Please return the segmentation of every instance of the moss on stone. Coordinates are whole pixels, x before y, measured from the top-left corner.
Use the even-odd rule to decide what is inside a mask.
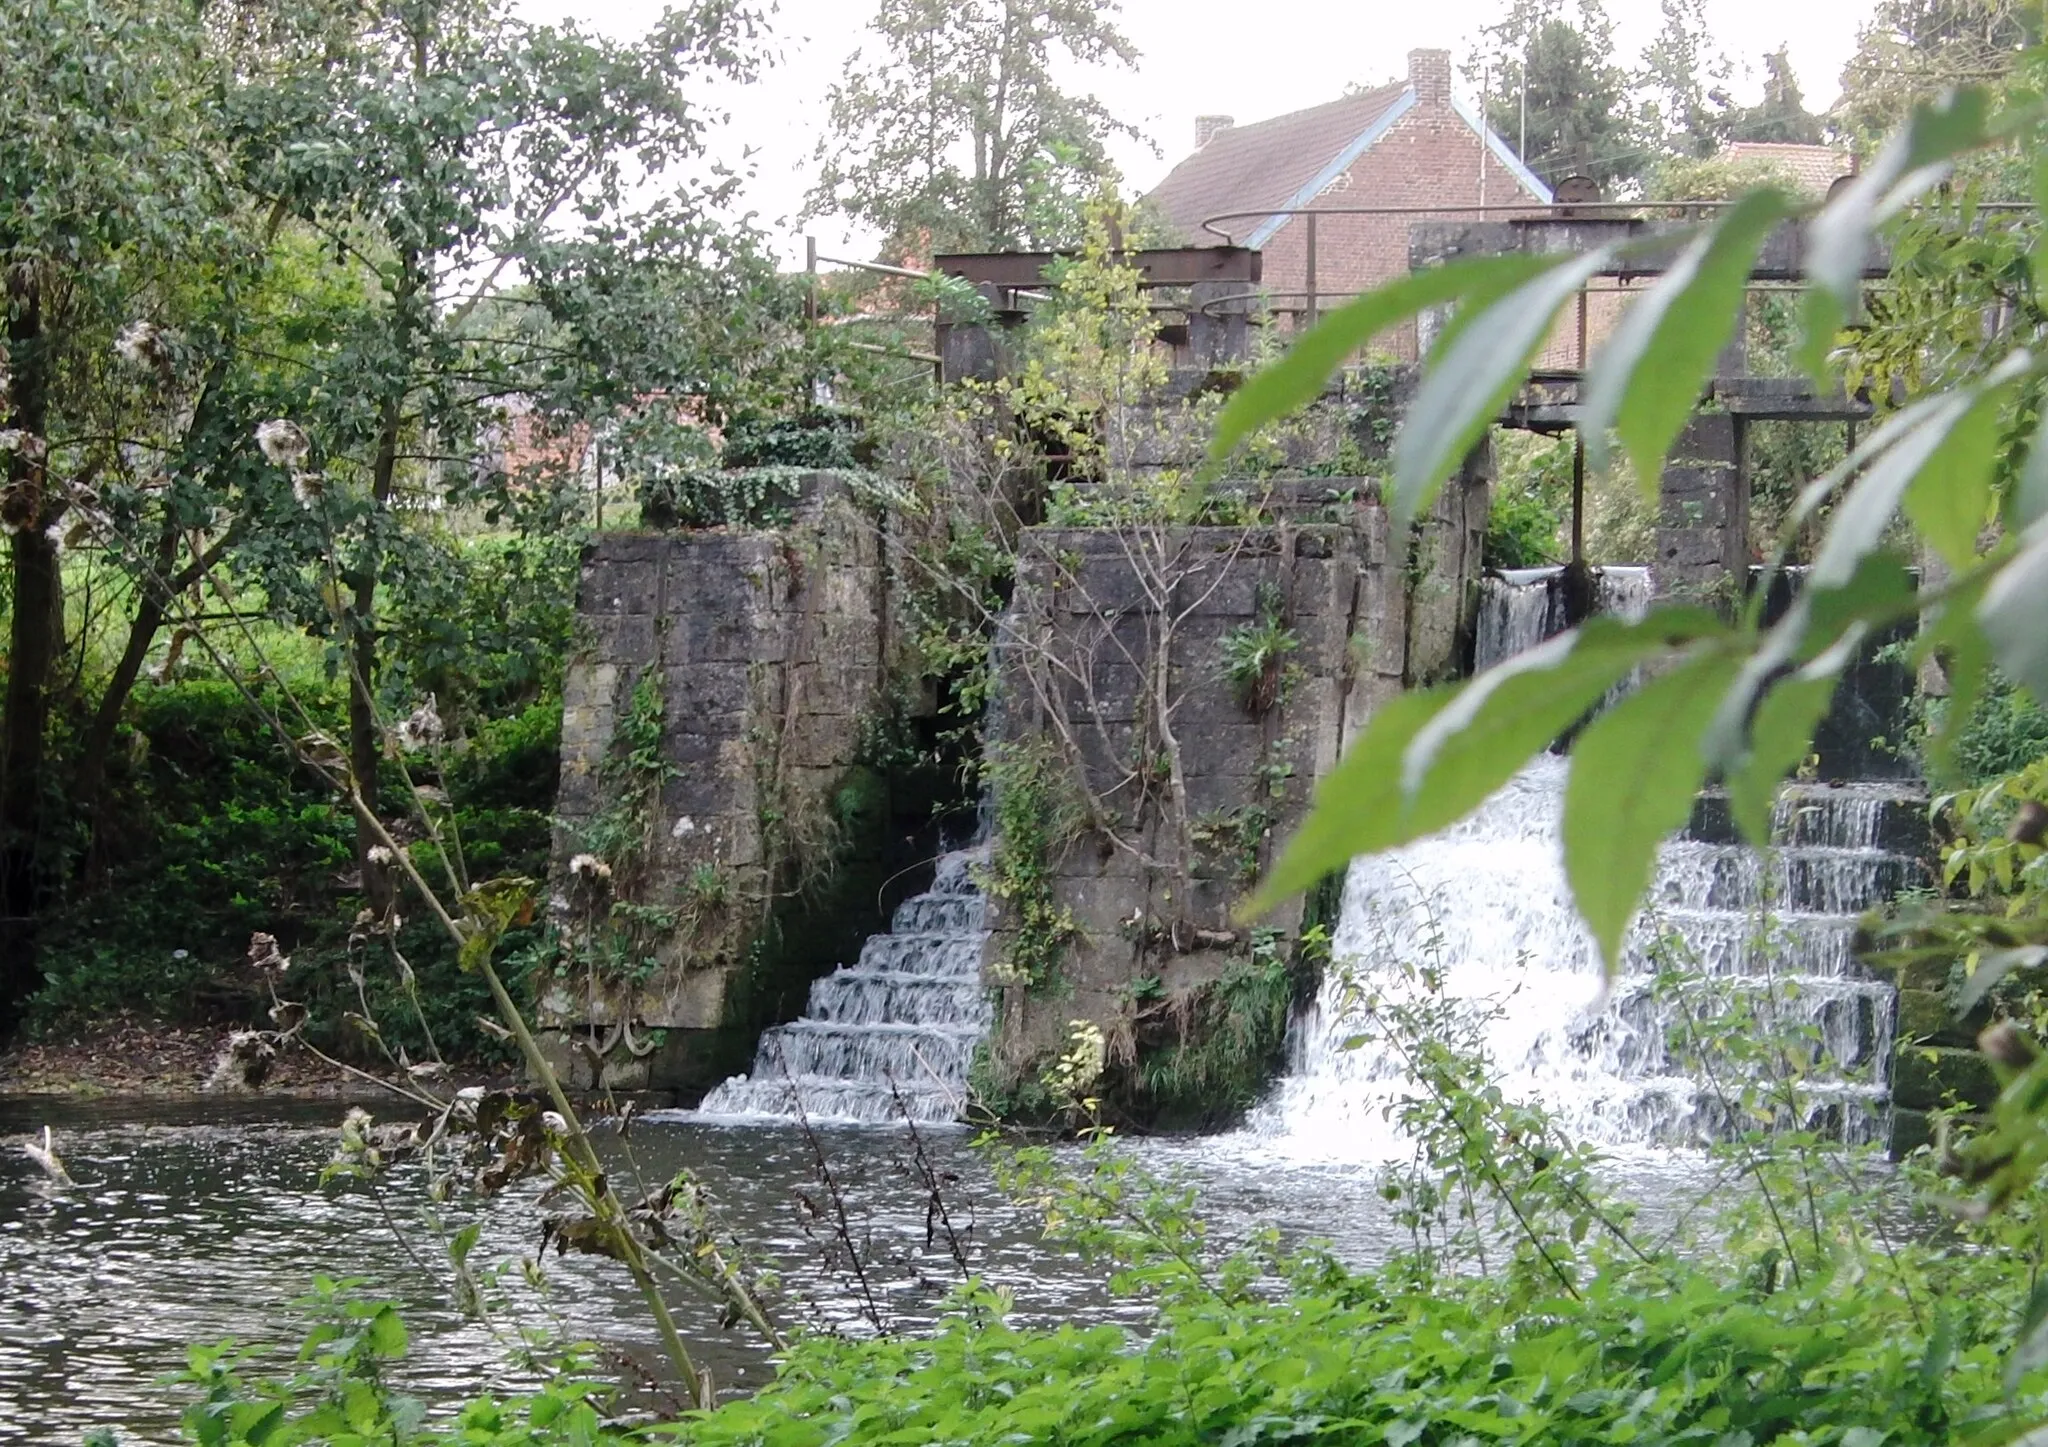
[[[1973,1107],[1988,1107],[1998,1094],[1998,1084],[1989,1062],[1974,1049],[1916,1045],[1901,1047],[1895,1058],[1893,1095],[1894,1105],[1919,1110],[1938,1108],[1952,1099]]]

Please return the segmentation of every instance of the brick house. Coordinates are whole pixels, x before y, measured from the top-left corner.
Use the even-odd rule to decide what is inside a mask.
[[[1443,220],[1473,213],[1462,208],[1550,204],[1550,191],[1451,89],[1451,57],[1446,50],[1421,49],[1408,53],[1408,79],[1297,112],[1240,127],[1228,116],[1198,117],[1195,149],[1147,197],[1187,245],[1243,245],[1263,251],[1264,284],[1276,312],[1298,314],[1318,312],[1408,271],[1408,228],[1440,207]],[[1413,358],[1413,328],[1385,340],[1394,353]],[[1389,214],[1297,214],[1310,206],[1327,213],[1334,208],[1388,208]]]

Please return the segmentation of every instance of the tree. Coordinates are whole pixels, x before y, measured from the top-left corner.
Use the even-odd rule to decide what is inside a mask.
[[[221,183],[225,157],[207,107],[213,78],[203,32],[182,8],[135,1],[48,0],[35,6],[33,20],[0,28],[0,130],[11,138],[0,157],[0,278],[4,278],[4,354],[0,354],[0,524],[8,536],[8,668],[0,722],[0,1034],[34,980],[33,922],[53,886],[62,786],[50,766],[48,743],[66,643],[64,553],[65,538],[88,539],[118,510],[173,527],[165,571],[189,552],[228,483],[204,474],[229,408],[218,300],[246,281],[252,218]],[[173,334],[151,320],[173,306],[189,308],[190,331]],[[154,604],[146,589],[139,597],[137,627]]]
[[[1613,61],[1612,24],[1597,0],[1580,0],[1575,16],[1567,16],[1560,0],[1516,0],[1505,19],[1488,30],[1488,117],[1494,129],[1516,143],[1523,160],[1549,184],[1571,175],[1586,175],[1608,188],[1633,181],[1641,174],[1647,154],[1629,104],[1629,77]]]
[[[1059,74],[1069,68],[1135,64],[1137,51],[1116,27],[1116,6],[1061,0],[882,0],[870,25],[876,52],[855,51],[845,79],[831,88],[829,129],[818,145],[820,173],[807,205],[812,216],[836,211],[884,234],[890,254],[911,257],[941,251],[1064,246],[1080,240],[1082,205],[1112,173],[1105,149],[1110,136],[1137,134],[1093,95],[1066,89]]]
[[[1645,119],[1652,135],[1669,155],[1701,157],[1712,155],[1729,135],[1732,103],[1727,90],[1731,68],[1726,56],[1713,50],[1704,15],[1704,0],[1662,0],[1663,28],[1644,52],[1641,87],[1646,96]]]
[[[1840,124],[1852,134],[1869,140],[1902,126],[1917,101],[1931,99],[1953,85],[1993,85],[2008,75],[2029,39],[2029,15],[2037,8],[2021,0],[1879,0],[1869,23],[1860,30],[1858,48],[1843,70]]]
[[[1820,118],[1809,113],[1786,47],[1782,46],[1763,57],[1764,77],[1762,99],[1754,106],[1738,108],[1729,116],[1725,132],[1731,140],[1817,145],[1824,141],[1824,128]]]
[[[699,159],[707,118],[690,91],[704,75],[749,76],[753,12],[726,0],[670,11],[642,41],[623,45],[513,19],[509,4],[391,1],[339,11],[347,30],[312,19],[272,38],[293,62],[237,95],[236,134],[249,188],[273,197],[362,281],[366,306],[330,318],[307,370],[292,447],[272,450],[273,463],[299,483],[301,548],[274,548],[253,565],[276,606],[327,637],[348,687],[348,752],[359,812],[358,852],[366,893],[379,911],[392,897],[376,849],[384,718],[410,709],[380,668],[389,615],[378,594],[386,578],[421,566],[421,532],[407,521],[444,504],[533,502],[494,454],[491,439],[509,404],[528,410],[540,437],[567,437],[623,408],[699,406],[714,417],[725,374],[763,313],[733,275],[762,276],[758,252],[711,217],[733,179],[684,175],[651,207],[632,206],[633,187]],[[303,566],[306,556],[334,558],[334,576]]]
[[[793,343],[801,302],[751,237],[712,218],[730,177],[688,175],[648,206],[630,202],[642,182],[683,172],[701,156],[704,116],[687,90],[701,74],[746,75],[752,12],[717,0],[672,15],[639,46],[514,21],[505,6],[314,4],[271,12],[143,1],[51,0],[30,24],[0,32],[0,65],[23,80],[0,95],[0,126],[17,139],[0,158],[0,264],[6,279],[6,365],[0,368],[0,512],[9,533],[7,694],[0,715],[0,1035],[38,979],[31,932],[81,862],[130,695],[168,624],[183,638],[202,589],[237,608],[251,589],[275,618],[323,636],[349,703],[348,745],[374,815],[388,718],[448,679],[452,638],[518,653],[486,620],[426,620],[433,598],[457,595],[470,555],[437,520],[453,509],[558,538],[573,507],[577,439],[638,412],[665,417],[646,445],[664,448],[735,402],[806,394],[819,349]],[[64,625],[67,572],[125,609],[103,668],[81,629]],[[497,440],[514,410],[540,442],[516,476],[502,464]],[[367,831],[359,840],[366,887],[381,896]],[[390,668],[390,640],[414,668]]]

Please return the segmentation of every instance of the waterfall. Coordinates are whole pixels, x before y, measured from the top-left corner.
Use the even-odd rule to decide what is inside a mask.
[[[1454,1003],[1475,1026],[1508,1097],[1542,1104],[1568,1133],[1596,1144],[1677,1144],[1712,1136],[1724,1128],[1720,1100],[1673,1057],[1672,1041],[1684,1033],[1687,1012],[1652,982],[1661,965],[1720,988],[1767,988],[1778,1023],[1812,1029],[1834,1073],[1810,1090],[1827,1126],[1855,1142],[1881,1139],[1894,1005],[1889,986],[1858,976],[1848,946],[1857,915],[1913,879],[1918,863],[1884,846],[1912,829],[1916,802],[1892,786],[1793,787],[1779,800],[1774,825],[1781,847],[1766,857],[1741,847],[1710,800],[1686,834],[1663,847],[1648,907],[1631,931],[1617,979],[1604,983],[1594,946],[1570,906],[1559,827],[1568,760],[1543,754],[1465,821],[1440,834],[1350,866],[1331,968],[1316,999],[1294,1022],[1291,1072],[1251,1120],[1252,1128],[1310,1154],[1385,1160],[1408,1150],[1387,1110],[1415,1088],[1405,1061],[1358,1008],[1360,995],[1415,1000],[1415,970],[1441,971],[1436,998]]]
[[[882,1123],[909,1117],[919,1122],[952,1121],[964,1103],[969,1064],[992,1019],[991,1003],[979,975],[986,938],[985,901],[971,874],[986,852],[978,848],[949,853],[940,859],[932,888],[901,903],[888,933],[868,938],[858,961],[814,982],[805,1016],[762,1034],[752,1074],[734,1077],[709,1092],[699,1110],[704,1115],[787,1118],[800,1114],[814,1121]]]
[[[1501,571],[1482,578],[1478,600],[1479,615],[1474,663],[1475,671],[1482,671],[1565,631],[1568,625],[1562,566]],[[1651,597],[1649,569],[1636,566],[1612,566],[1595,569],[1595,610],[1634,621],[1646,616]]]
[[[1400,849],[1351,863],[1329,972],[1290,1032],[1290,1071],[1247,1125],[1283,1151],[1356,1160],[1391,1159],[1413,1150],[1391,1114],[1418,1087],[1400,1050],[1363,1003],[1432,1001],[1468,1024],[1500,1075],[1505,1096],[1542,1105],[1570,1135],[1602,1145],[1694,1143],[1730,1127],[1713,1081],[1695,1078],[1673,1047],[1686,1035],[1690,996],[1751,991],[1761,1016],[1808,1031],[1830,1073],[1810,1082],[1808,1123],[1860,1143],[1883,1138],[1895,1003],[1891,988],[1861,974],[1850,951],[1856,916],[1918,880],[1923,802],[1906,783],[1796,784],[1783,790],[1773,816],[1774,849],[1761,854],[1740,844],[1723,795],[1704,793],[1685,832],[1662,847],[1646,909],[1632,927],[1616,979],[1604,980],[1595,949],[1570,904],[1560,831],[1568,759],[1544,753],[1460,824]],[[1482,667],[1534,645],[1565,626],[1555,570],[1528,570],[1485,580],[1477,654]],[[1650,593],[1643,569],[1604,569],[1598,593],[1603,607],[1640,616]],[[1679,974],[1678,991],[1655,986],[1660,969]]]

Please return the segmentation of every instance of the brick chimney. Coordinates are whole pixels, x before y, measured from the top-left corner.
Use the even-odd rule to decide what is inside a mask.
[[[1426,106],[1448,107],[1451,95],[1451,70],[1450,51],[1441,49],[1416,49],[1408,52],[1408,83],[1416,92],[1418,103]]]
[[[1195,145],[1197,150],[1203,149],[1217,134],[1232,127],[1234,123],[1234,117],[1228,115],[1210,114],[1195,117]]]

